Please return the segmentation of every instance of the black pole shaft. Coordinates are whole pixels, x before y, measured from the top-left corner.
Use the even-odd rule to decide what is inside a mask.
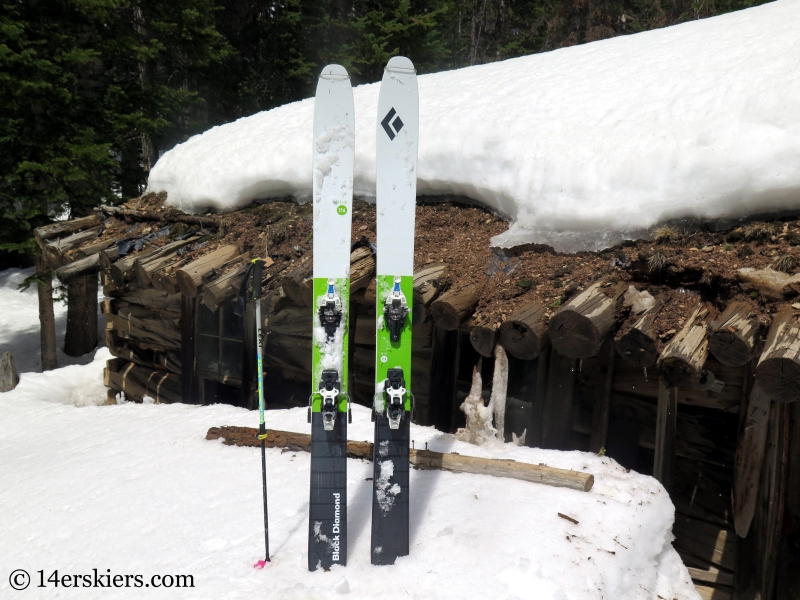
[[[262,437],[261,442],[262,474],[263,488],[264,516],[264,527],[265,539],[266,561],[270,563],[269,537],[267,499],[267,486],[266,469],[265,446],[265,441]],[[264,436],[265,430],[263,422],[260,427],[260,433]]]

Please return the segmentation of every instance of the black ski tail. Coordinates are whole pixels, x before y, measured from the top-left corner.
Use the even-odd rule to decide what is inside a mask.
[[[410,413],[405,410],[398,429],[391,429],[386,414],[375,414],[375,433],[372,511],[371,558],[372,565],[392,565],[397,557],[409,555],[409,465]],[[391,477],[386,477],[387,472],[391,472]]]
[[[309,513],[308,568],[313,571],[320,567],[328,571],[333,564],[345,565],[347,554],[347,465],[346,461],[347,425],[347,412],[336,412],[334,429],[325,431],[321,412],[312,412],[311,487],[311,493]]]

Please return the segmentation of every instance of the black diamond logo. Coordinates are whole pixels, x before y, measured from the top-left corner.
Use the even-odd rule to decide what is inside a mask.
[[[381,125],[391,141],[393,140],[403,127],[404,125],[398,114],[395,119],[396,111],[393,107],[392,107],[381,122]]]

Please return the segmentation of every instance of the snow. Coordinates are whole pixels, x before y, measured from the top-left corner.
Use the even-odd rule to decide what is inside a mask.
[[[758,7],[667,28],[480,66],[420,76],[420,133],[417,194],[456,194],[466,196],[512,219],[511,229],[493,240],[502,247],[524,242],[549,243],[562,250],[601,249],[668,219],[734,217],[800,207],[800,38],[796,33],[800,1],[780,0]],[[150,174],[149,191],[168,191],[170,203],[190,213],[206,208],[229,209],[260,199],[292,194],[302,202],[311,197],[312,98],[244,118],[194,137],[163,155]],[[356,145],[354,192],[367,199],[375,195],[375,147],[378,83],[355,87]]]
[[[487,457],[498,457],[594,473],[595,487],[588,493],[502,478],[439,471],[411,470],[410,554],[391,567],[373,567],[369,560],[373,464],[367,461],[348,459],[348,565],[330,571],[307,572],[308,453],[267,449],[272,562],[254,570],[253,564],[264,558],[260,449],[231,447],[203,438],[211,425],[257,426],[258,413],[226,405],[105,404],[102,369],[109,355],[104,347],[88,363],[35,373],[32,343],[10,346],[21,364],[31,365],[14,391],[0,394],[0,597],[14,597],[7,574],[23,568],[34,578],[24,597],[92,598],[332,598],[349,593],[354,598],[504,598],[545,600],[699,598],[671,542],[674,509],[662,486],[652,478],[626,471],[613,460],[581,452],[558,452],[497,443],[479,447],[456,440],[453,436],[412,424],[411,435],[417,448]],[[195,588],[39,590],[37,574],[193,575]],[[308,433],[305,408],[268,411],[267,427]],[[373,428],[369,409],[354,405],[350,439],[371,440]],[[35,328],[35,310],[19,310],[13,326],[23,337]],[[3,273],[0,297],[8,300],[18,273]],[[576,519],[578,525],[558,517],[557,511]]]

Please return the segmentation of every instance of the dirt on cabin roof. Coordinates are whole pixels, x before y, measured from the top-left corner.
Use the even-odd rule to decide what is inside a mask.
[[[491,249],[489,240],[509,227],[503,219],[477,206],[455,203],[429,203],[422,201],[416,208],[415,269],[440,260],[449,265],[448,285],[477,276],[488,281],[471,323],[489,324],[503,320],[528,303],[539,299],[553,314],[560,305],[601,278],[631,284],[654,295],[667,294],[668,301],[659,319],[658,333],[665,333],[687,318],[699,299],[721,307],[733,300],[746,300],[763,319],[777,308],[775,303],[741,291],[736,281],[736,269],[773,267],[792,273],[800,270],[800,219],[746,224],[724,232],[663,227],[653,230],[653,240],[630,241],[598,253],[559,254],[547,247],[528,245],[509,250]],[[218,230],[206,230],[208,243],[191,250],[187,256],[198,257],[223,244],[234,244],[252,257],[268,255],[274,262],[264,274],[267,278],[295,266],[313,250],[311,204],[300,205],[284,198],[215,216],[222,222]],[[375,206],[355,199],[353,207],[352,241],[364,238],[375,244]],[[104,235],[135,237],[157,230],[155,223],[126,218],[108,217]],[[165,194],[149,194],[126,203],[125,208],[170,213],[176,210],[164,207]],[[168,243],[170,237],[202,228],[196,225],[177,223],[170,226],[170,236],[153,242],[156,246]],[[273,277],[266,287],[277,287],[280,277]]]

